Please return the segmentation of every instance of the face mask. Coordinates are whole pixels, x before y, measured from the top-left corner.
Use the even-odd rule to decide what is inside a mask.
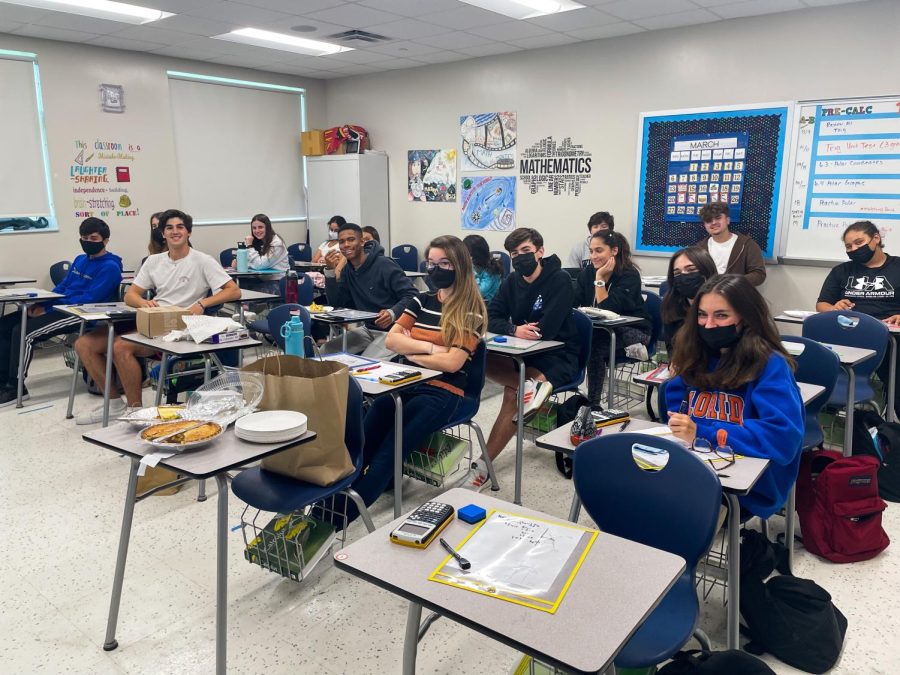
[[[673,282],[674,288],[683,298],[694,298],[698,291],[705,281],[702,275],[698,272],[692,272],[678,275],[674,277]]]
[[[100,242],[81,240],[80,239],[80,243],[83,250],[88,256],[99,254],[104,248],[104,244],[102,241]]]
[[[725,326],[720,326],[712,328],[708,328],[704,326],[698,326],[700,339],[710,348],[715,351],[733,346],[740,338],[736,324]]]
[[[455,281],[455,270],[446,270],[439,267],[436,267],[429,272],[430,280],[437,289],[445,289],[451,287]]]
[[[874,257],[875,251],[866,244],[852,251],[846,252],[850,260],[855,263],[864,264],[868,263]]]
[[[515,271],[524,277],[529,277],[535,272],[538,266],[538,263],[533,252],[527,252],[519,255],[512,259],[512,265]]]
[[[338,234],[340,234],[336,231],[329,230],[328,235],[328,240],[331,241],[336,241],[338,238]]]
[[[161,246],[165,244],[165,240],[162,231],[157,227],[151,229],[151,240],[158,245]]]

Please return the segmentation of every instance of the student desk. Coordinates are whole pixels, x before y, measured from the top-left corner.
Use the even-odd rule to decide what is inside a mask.
[[[354,378],[361,388],[364,395],[374,397],[389,395],[393,400],[395,405],[394,422],[394,516],[398,517],[402,511],[402,480],[403,450],[402,446],[403,438],[403,404],[399,394],[405,389],[439,377],[444,373],[414,365],[409,368],[422,372],[422,377],[407,383],[395,385],[387,385],[360,378]],[[328,355],[322,357],[327,360]]]
[[[22,284],[32,284],[37,283],[37,280],[33,278],[14,276],[8,276],[0,275],[0,287]]]
[[[18,361],[17,408],[23,408],[22,400],[24,385],[24,361],[27,315],[27,310],[29,305],[64,297],[63,295],[39,289],[26,289],[0,291],[0,304],[13,303],[20,309],[20,337]]]
[[[324,313],[311,313],[309,318],[331,325],[340,326],[342,333],[342,352],[347,350],[347,324],[366,322],[375,319],[378,315],[378,313],[359,310],[352,310],[355,316],[349,317],[344,317],[324,316],[324,314],[331,314],[331,312]],[[336,311],[340,311],[341,308],[335,308],[332,312]],[[383,330],[389,330],[390,326]]]
[[[900,326],[886,325],[889,331],[890,340],[888,344],[889,348],[889,357],[890,361],[889,380],[887,384],[887,403],[886,420],[892,422],[896,422],[897,418],[894,406],[895,400],[896,370],[898,346],[898,339],[900,339]],[[785,314],[780,314],[774,317],[775,321],[779,322],[795,324],[802,324],[804,320],[803,318],[789,316]]]
[[[98,310],[102,307],[109,307],[109,312],[94,312],[88,313],[84,311],[85,305],[56,305],[56,311],[80,318],[79,337],[83,335],[87,322],[103,323],[107,324],[107,345],[105,369],[105,385],[103,393],[103,414],[102,427],[108,426],[109,405],[111,388],[113,359],[114,325],[117,321],[134,321],[135,309],[129,307],[123,303],[95,303],[89,307]],[[66,419],[71,419],[73,415],[74,394],[80,365],[80,357],[75,351],[75,358],[67,408]]]
[[[651,421],[660,422],[659,418],[652,409],[652,396],[655,388],[665,383],[670,378],[649,377],[650,371],[633,376],[632,380],[633,382],[644,385],[646,389],[645,403],[647,414]]]
[[[662,283],[666,280],[666,276],[642,276],[642,286],[648,288],[660,288]]]
[[[519,376],[519,384],[517,396],[516,462],[515,473],[514,504],[521,504],[521,490],[523,459],[524,427],[524,404],[523,397],[526,365],[524,357],[559,349],[564,346],[563,342],[548,340],[538,340],[525,349],[510,347],[504,343],[498,343],[494,341],[495,333],[487,333],[485,345],[488,352],[505,356],[514,360],[517,365]]]
[[[427,578],[448,555],[436,540],[424,550],[389,543],[389,532],[401,523],[399,518],[337,552],[334,557],[336,567],[410,601],[405,634],[402,672],[406,675],[415,673],[418,640],[430,624],[431,618],[420,628],[422,606],[432,611],[566,672],[593,673],[608,669],[623,646],[665,595],[685,569],[684,560],[672,554],[600,532],[555,614],[551,614],[431,581]],[[488,510],[494,509],[552,521],[552,516],[457,487],[444,493],[436,499],[458,508],[472,502]],[[455,547],[474,526],[455,518],[440,535]]]
[[[739,630],[740,516],[739,496],[748,494],[768,466],[769,460],[744,456],[722,472],[718,474],[728,506],[728,544],[727,567],[728,591],[727,614],[727,649],[739,649]],[[571,423],[569,423],[535,440],[536,446],[572,455],[576,449],[569,440]],[[661,426],[659,424],[641,420],[632,420],[626,431],[629,432]],[[568,520],[576,522],[580,513],[581,505],[578,496],[574,494]],[[603,436],[619,433],[621,425],[611,425],[603,429]],[[787,508],[787,519],[791,521],[790,530],[792,536],[794,514],[790,504]]]
[[[255,302],[267,304],[283,300],[280,295],[273,293],[241,289],[241,298],[237,301],[239,318],[239,322],[243,324],[244,320],[244,302]]]
[[[223,268],[226,273],[233,279],[234,279],[239,288],[241,279],[250,278],[260,279],[267,276],[276,275],[283,275],[286,273],[282,270],[268,269],[252,270],[245,272],[238,272],[232,268]]]
[[[222,675],[226,673],[227,635],[227,587],[228,489],[226,472],[260,460],[290,446],[307,442],[316,437],[315,432],[308,431],[300,438],[276,444],[250,443],[237,438],[232,430],[226,430],[219,438],[204,448],[175,455],[160,461],[158,465],[187,477],[173,482],[179,484],[191,479],[202,481],[214,477],[218,487],[216,570],[216,674]],[[84,434],[83,440],[129,457],[131,462],[128,480],[104,647],[104,651],[111,651],[119,647],[115,635],[134,510],[136,501],[137,473],[141,458],[159,449],[138,439],[136,429],[123,423]]]
[[[326,267],[325,263],[315,263],[303,261],[294,261],[294,268],[298,270],[305,272],[323,272]]]
[[[635,325],[647,321],[641,317],[625,316],[621,316],[616,319],[602,319],[588,315],[595,329],[601,329],[607,332],[610,338],[610,350],[608,362],[607,403],[607,407],[613,407],[613,398],[614,392],[616,360],[616,337],[615,328],[624,327]]]

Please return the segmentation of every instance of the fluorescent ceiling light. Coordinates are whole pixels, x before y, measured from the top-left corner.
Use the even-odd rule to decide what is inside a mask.
[[[149,23],[175,15],[172,13],[146,7],[107,0],[3,0],[8,4],[19,5],[76,14],[96,18],[122,22],[139,25]]]
[[[465,3],[519,20],[534,18],[583,8],[585,6],[571,0],[461,0]]]
[[[353,48],[340,46],[335,44],[252,28],[243,28],[232,32],[211,37],[218,39],[307,55],[320,56],[329,55],[353,50]]]

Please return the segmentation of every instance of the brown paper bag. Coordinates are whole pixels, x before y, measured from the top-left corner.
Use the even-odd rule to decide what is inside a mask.
[[[173,481],[178,478],[178,474],[170,470],[159,466],[155,467],[147,466],[144,475],[138,477],[136,492],[140,495],[148,491],[157,487]],[[156,496],[169,496],[178,493],[183,485],[177,485],[153,494]]]
[[[345,365],[330,361],[320,361],[292,356],[279,355],[264,358],[244,367],[243,371],[264,373],[266,386],[258,410],[295,410],[307,415],[309,429],[316,432],[317,439],[289,448],[262,461],[262,467],[267,470],[289,476],[320,486],[328,486],[353,472],[353,466],[344,441],[347,399],[349,384],[349,370]]]

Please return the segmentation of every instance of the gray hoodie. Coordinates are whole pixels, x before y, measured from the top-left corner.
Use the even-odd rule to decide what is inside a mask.
[[[376,242],[374,248],[366,250],[365,260],[359,268],[354,268],[352,264],[346,264],[339,280],[333,277],[326,277],[325,285],[328,302],[336,307],[349,308],[365,311],[378,312],[383,309],[388,309],[396,320],[406,307],[411,298],[417,294],[415,287],[399,265],[392,259],[384,256],[384,249]]]

